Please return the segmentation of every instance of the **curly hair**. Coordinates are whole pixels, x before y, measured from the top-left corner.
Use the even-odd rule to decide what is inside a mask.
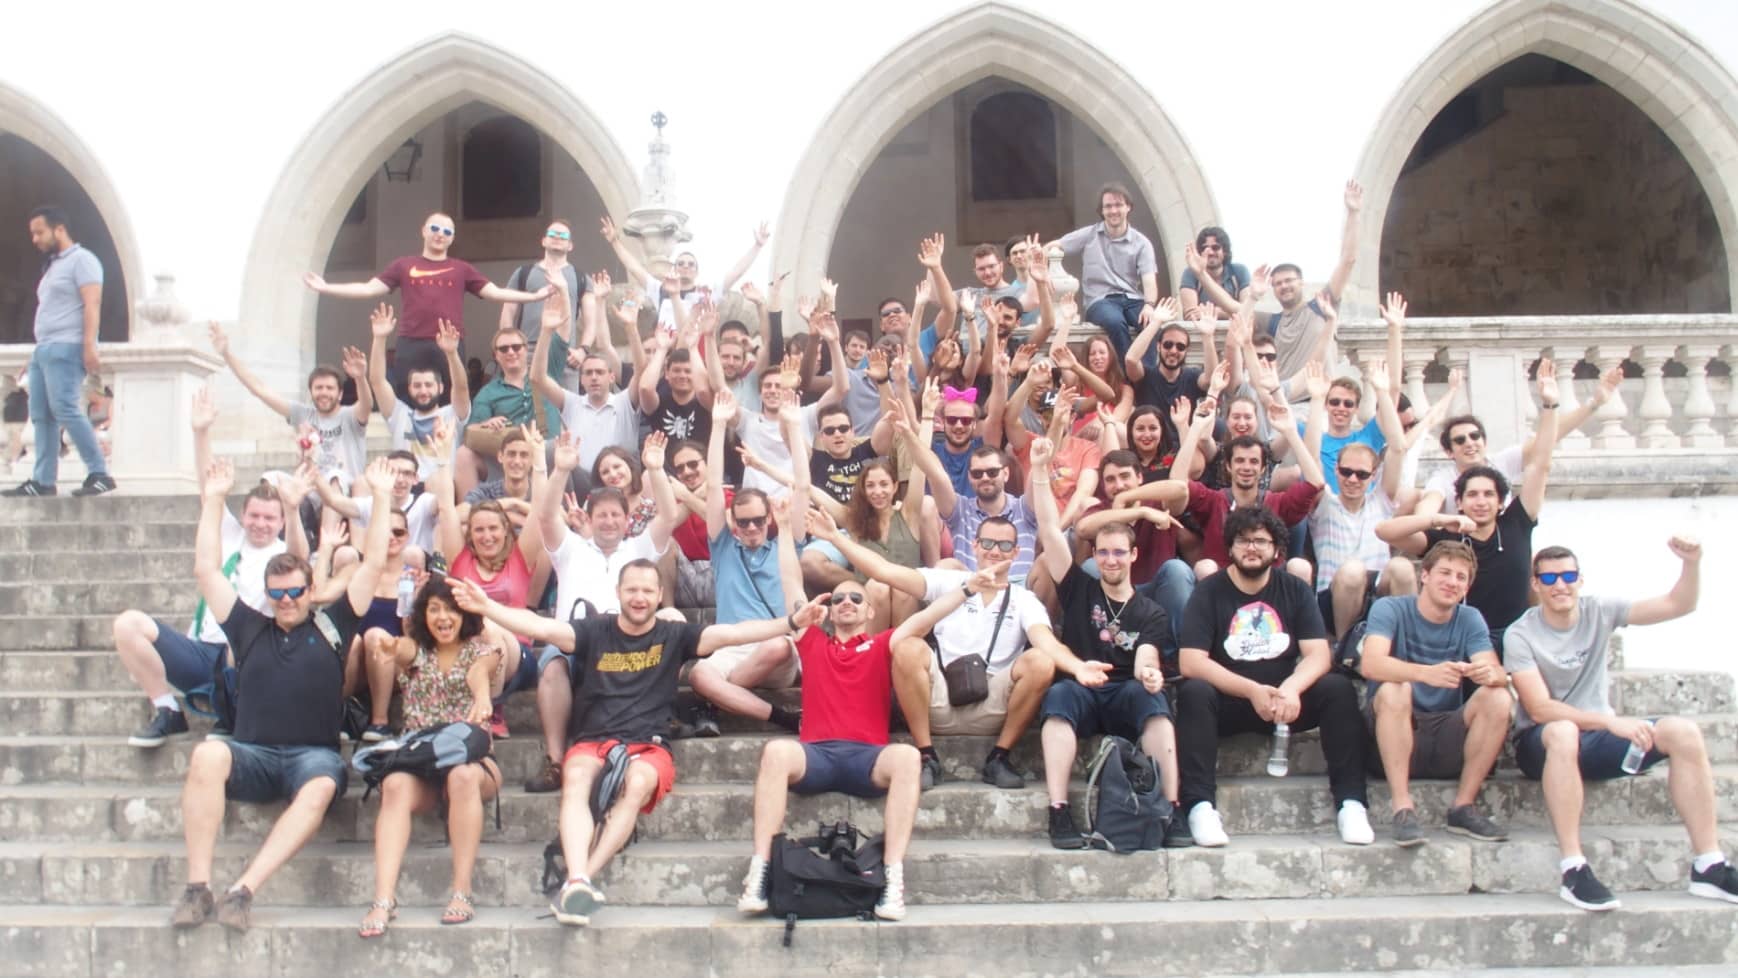
[[[481,616],[461,609],[456,600],[451,582],[444,575],[433,575],[417,594],[412,613],[406,623],[406,633],[420,648],[433,649],[437,644],[427,624],[428,606],[432,600],[438,598],[461,617],[458,639],[462,642],[471,639],[482,632],[483,620]]]
[[[1257,530],[1266,530],[1273,539],[1276,553],[1275,563],[1284,557],[1290,533],[1289,528],[1279,516],[1265,506],[1238,507],[1227,515],[1223,527],[1223,543],[1227,551],[1234,549],[1237,539]]]

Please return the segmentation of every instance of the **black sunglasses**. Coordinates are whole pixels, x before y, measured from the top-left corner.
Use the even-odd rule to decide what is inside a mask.
[[[1345,466],[1339,466],[1337,469],[1338,473],[1341,478],[1362,481],[1368,480],[1373,475],[1373,471],[1352,468]]]
[[[1161,342],[1162,349],[1169,351],[1183,351],[1188,349],[1189,344],[1186,342]]]
[[[698,470],[704,463],[700,460],[696,459],[685,462],[674,463],[674,472],[681,473],[693,470]]]
[[[1277,362],[1278,357],[1276,353],[1272,353],[1258,352],[1256,355],[1258,359],[1268,363]]]
[[[983,469],[973,468],[969,470],[969,476],[973,479],[982,479],[993,478],[1002,471],[1001,467]]]
[[[1484,441],[1484,436],[1483,432],[1474,430],[1463,434],[1456,435],[1451,438],[1451,443],[1456,446],[1460,446],[1465,444],[1471,440]]]
[[[975,416],[952,416],[943,418],[944,424],[948,426],[965,426],[973,424],[977,420]]]
[[[403,538],[408,536],[408,529],[404,528],[392,528],[390,532],[393,538]]]
[[[1329,398],[1326,403],[1329,407],[1342,408],[1356,408],[1359,404],[1355,400],[1339,398]]]
[[[824,427],[820,430],[820,433],[827,436],[833,436],[846,433],[852,430],[851,425],[840,425]]]
[[[828,605],[836,605],[848,601],[853,604],[860,605],[866,603],[866,595],[861,592],[847,592],[842,594],[834,594],[829,596]]]
[[[739,528],[746,529],[753,529],[765,527],[768,521],[768,517],[764,515],[752,517],[740,517],[736,518],[736,524]]]
[[[496,352],[501,353],[520,352],[526,348],[526,344],[522,343],[514,343],[512,344],[507,344],[494,347]]]

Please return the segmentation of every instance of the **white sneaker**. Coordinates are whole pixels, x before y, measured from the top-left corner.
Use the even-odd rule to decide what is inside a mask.
[[[885,881],[883,893],[873,909],[874,916],[882,920],[895,921],[903,920],[906,915],[906,906],[904,898],[903,871],[903,863],[895,863],[885,866]]]
[[[769,906],[766,892],[769,863],[757,855],[751,857],[750,865],[743,884],[743,892],[737,903],[737,909],[741,914],[752,915],[766,912]]]
[[[1374,842],[1374,833],[1368,818],[1366,806],[1354,800],[1348,800],[1341,805],[1336,820],[1339,835],[1343,842],[1349,845],[1368,845]]]
[[[1229,838],[1224,829],[1221,816],[1210,802],[1200,802],[1193,807],[1188,816],[1189,829],[1197,846],[1206,847],[1222,847],[1228,844]]]

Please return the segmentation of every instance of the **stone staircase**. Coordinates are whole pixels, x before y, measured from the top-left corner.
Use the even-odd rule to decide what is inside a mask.
[[[1379,781],[1370,787],[1378,844],[1352,848],[1337,841],[1316,735],[1295,737],[1291,778],[1264,775],[1265,738],[1237,737],[1221,752],[1221,802],[1231,846],[1121,855],[1049,848],[1036,736],[1020,744],[1016,765],[1035,774],[1026,790],[998,791],[975,780],[987,738],[939,740],[949,780],[924,796],[906,874],[911,915],[904,923],[802,922],[786,950],[778,922],[741,919],[733,907],[747,859],[754,766],[768,732],[739,724],[720,738],[676,743],[677,786],[602,882],[610,902],[587,930],[555,925],[537,888],[543,844],[554,835],[558,798],[525,794],[518,786],[540,763],[533,697],[519,696],[508,710],[514,738],[496,745],[505,778],[499,831],[490,820],[475,876],[478,919],[460,928],[438,925],[450,868],[438,820],[420,817],[399,884],[400,917],[384,940],[361,942],[354,930],[372,893],[374,799],[364,806],[357,786],[332,809],[317,838],[258,894],[252,931],[236,937],[215,924],[181,935],[167,928],[168,909],[185,880],[178,793],[196,733],[150,752],[127,747],[125,737],[148,712],[110,649],[109,620],[127,606],[183,621],[191,613],[192,499],[15,500],[0,506],[0,851],[0,975],[206,974],[355,975],[442,974],[534,976],[642,971],[663,975],[1152,975],[1452,972],[1462,977],[1500,968],[1558,969],[1557,974],[1718,974],[1738,957],[1738,908],[1685,895],[1687,841],[1672,812],[1665,771],[1588,788],[1586,854],[1625,903],[1615,914],[1589,915],[1556,900],[1557,858],[1537,785],[1521,779],[1506,758],[1484,793],[1485,805],[1514,829],[1512,842],[1490,846],[1435,832],[1427,846],[1406,852],[1385,842],[1387,793]],[[1713,752],[1726,851],[1738,854],[1738,700],[1729,675],[1616,674],[1613,693],[1620,710],[1697,715]],[[213,884],[231,881],[282,807],[236,805],[229,808]],[[844,817],[875,830],[881,805],[833,795],[792,801],[788,826]],[[1426,781],[1414,789],[1426,825],[1440,826],[1453,785]]]

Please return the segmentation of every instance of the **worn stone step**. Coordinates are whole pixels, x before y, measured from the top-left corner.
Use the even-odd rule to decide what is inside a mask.
[[[33,524],[44,525],[84,523],[161,522],[182,522],[191,527],[197,520],[201,506],[196,495],[189,493],[181,495],[146,496],[142,495],[108,495],[97,497],[74,497],[69,494],[52,497],[28,498],[7,498],[0,506],[0,526]],[[238,501],[242,494],[233,496]]]
[[[180,838],[179,779],[166,778],[157,784],[24,784],[0,786],[0,839],[133,841]],[[979,839],[1042,838],[1046,830],[1046,794],[1040,785],[1005,791],[977,782],[947,781],[923,795],[916,824],[922,834]],[[1221,778],[1217,804],[1230,834],[1286,834],[1331,830],[1334,812],[1325,777],[1300,776],[1283,779],[1255,776]],[[684,782],[679,771],[677,787],[641,825],[642,839],[716,841],[745,838],[752,818],[752,784]],[[1676,825],[1664,767],[1637,777],[1587,785],[1583,822],[1587,825]],[[557,795],[530,795],[510,781],[501,795],[502,828],[486,827],[486,839],[533,843],[553,836],[559,802]],[[1518,829],[1547,825],[1539,784],[1501,770],[1482,788],[1481,803],[1494,817]],[[870,831],[880,826],[880,802],[829,795],[791,799],[792,824],[847,817]],[[371,838],[374,800],[364,811],[357,785],[327,814],[319,838],[334,842]],[[1438,838],[1456,786],[1450,781],[1419,781],[1412,786],[1413,798],[1427,831]],[[227,808],[226,823],[231,839],[260,839],[283,806],[237,804]],[[1738,821],[1738,767],[1715,768],[1717,811],[1722,821]],[[1388,791],[1379,780],[1369,786],[1371,818],[1380,835],[1389,817]],[[435,842],[443,837],[440,824],[431,814],[414,822],[415,837]],[[1084,783],[1075,781],[1070,796],[1077,809],[1084,805]]]
[[[1520,830],[1502,847],[1446,835],[1419,849],[1403,850],[1384,842],[1363,848],[1343,845],[1334,834],[1246,836],[1219,850],[1195,848],[1116,855],[1095,851],[1059,851],[1042,839],[977,840],[915,836],[905,861],[909,901],[916,904],[1239,899],[1298,899],[1508,893],[1554,893],[1559,884],[1558,851],[1547,829]],[[59,845],[46,850],[35,842],[0,843],[0,903],[161,905],[172,900],[186,878],[184,847],[180,840]],[[666,906],[734,906],[751,847],[746,839],[720,842],[638,842],[626,850],[600,881],[612,903]],[[1602,880],[1617,893],[1682,889],[1688,884],[1688,844],[1668,828],[1603,826],[1585,834],[1584,850]],[[373,899],[374,848],[367,842],[314,843],[297,854],[258,896],[261,907],[322,903],[363,907]],[[485,844],[474,869],[473,890],[479,907],[543,907],[548,901],[540,890],[543,843]],[[413,844],[408,850],[396,892],[402,904],[439,906],[451,889],[451,849]],[[237,841],[220,845],[213,873],[220,881],[238,876],[258,845]],[[1738,845],[1738,828],[1721,839],[1728,852]]]
[[[192,545],[195,523],[190,519],[186,521],[118,521],[96,518],[90,521],[62,523],[16,523],[0,525],[0,553],[76,552],[96,555],[140,549],[168,549]]]
[[[650,975],[851,975],[948,976],[993,974],[1006,978],[1049,975],[1143,976],[1323,972],[1516,967],[1713,965],[1738,956],[1738,914],[1732,907],[1678,893],[1630,894],[1621,912],[1593,916],[1546,895],[1472,895],[1376,899],[916,906],[900,924],[804,920],[795,927],[792,948],[782,947],[782,922],[744,918],[727,908],[661,908],[650,914],[631,906],[605,906],[585,929],[570,929],[522,910],[482,910],[466,927],[441,926],[436,908],[406,908],[383,940],[361,941],[355,935],[360,907],[259,908],[247,935],[231,935],[215,924],[181,934],[166,927],[167,908],[14,906],[0,911],[9,969],[22,976],[93,976],[132,973],[149,961],[155,973],[191,976],[271,973],[285,978],[435,973],[526,978],[619,973],[626,968]]]
[[[57,551],[0,554],[0,581],[17,582],[67,581],[160,581],[193,586],[192,568],[194,552],[190,535],[184,547],[120,551],[100,554]]]
[[[85,615],[114,615],[134,607],[157,615],[169,610],[171,619],[183,615],[190,617],[198,599],[197,593],[183,582],[144,578],[126,580],[94,579],[66,581],[29,581],[0,584],[0,615],[51,615],[74,609]]]

